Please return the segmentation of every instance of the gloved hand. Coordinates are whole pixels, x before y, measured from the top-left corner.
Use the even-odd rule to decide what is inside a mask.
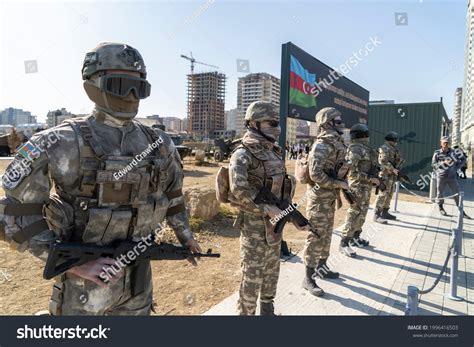
[[[336,188],[345,190],[349,190],[349,186],[347,182],[340,180],[339,180],[335,182]]]

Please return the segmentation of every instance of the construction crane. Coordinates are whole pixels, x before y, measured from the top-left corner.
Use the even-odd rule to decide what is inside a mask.
[[[194,66],[195,64],[199,64],[215,68],[219,69],[218,68],[218,66],[207,64],[202,62],[196,61],[192,54],[192,52],[190,52],[190,57],[183,55],[181,55],[181,59],[182,58],[189,60],[191,63],[191,74],[195,73],[194,72]]]

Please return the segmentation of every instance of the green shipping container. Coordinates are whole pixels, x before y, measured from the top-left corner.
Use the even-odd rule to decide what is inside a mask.
[[[442,100],[439,102],[414,103],[400,104],[381,104],[369,105],[368,114],[368,124],[370,131],[370,144],[373,148],[377,148],[384,143],[384,136],[389,131],[396,131],[399,135],[399,148],[405,162],[402,168],[403,172],[409,176],[413,184],[407,186],[408,189],[429,191],[429,178],[432,170],[431,165],[431,161],[434,151],[440,147],[439,141],[441,136],[449,133],[449,126],[450,122],[447,116]]]

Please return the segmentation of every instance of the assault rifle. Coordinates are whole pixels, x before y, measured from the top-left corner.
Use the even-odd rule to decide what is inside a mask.
[[[282,233],[284,227],[286,223],[290,221],[299,227],[304,227],[309,225],[311,232],[320,237],[315,228],[312,226],[307,218],[297,210],[297,204],[291,203],[286,199],[279,199],[265,186],[261,188],[261,189],[253,201],[257,204],[265,204],[277,206],[282,212],[280,217],[276,223],[274,231],[276,233]]]
[[[50,279],[63,273],[73,267],[79,266],[102,257],[108,257],[116,259],[121,257],[131,261],[130,264],[140,261],[151,260],[183,260],[192,257],[211,257],[220,258],[220,253],[212,253],[211,248],[205,253],[192,253],[189,247],[179,246],[169,243],[160,243],[158,244],[153,241],[147,242],[118,241],[106,246],[100,246],[95,244],[85,243],[70,243],[55,241],[50,247],[48,256],[43,275],[44,279]],[[134,257],[130,256],[131,251]]]
[[[380,190],[382,192],[386,190],[386,186],[382,179],[379,176],[380,170],[381,172],[381,168],[379,165],[375,165],[374,167],[373,165],[371,172],[369,173],[369,177],[372,178],[377,178],[380,182],[380,184],[376,186],[375,193],[377,196]]]
[[[401,168],[405,162],[405,160],[403,159],[401,159],[398,165],[393,164],[395,163],[391,163],[398,171],[396,181],[398,181],[409,184],[413,184],[412,183],[410,179],[407,175],[403,173]]]
[[[341,162],[335,167],[335,168],[328,173],[327,174],[332,178],[336,180],[346,182],[345,178],[346,178],[349,169],[347,166],[347,170],[343,175],[339,175],[339,169],[340,171],[344,164],[345,163]],[[355,196],[350,190],[340,189],[342,192],[347,202],[351,205],[355,203]],[[342,176],[341,178],[339,177]]]
[[[402,171],[399,171],[398,175],[397,176],[397,181],[400,181],[408,184],[412,184],[411,180],[410,179],[406,174],[402,173]]]

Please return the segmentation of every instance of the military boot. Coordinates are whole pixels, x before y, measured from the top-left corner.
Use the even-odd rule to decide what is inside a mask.
[[[354,237],[352,240],[353,244],[354,244],[358,247],[365,247],[370,245],[369,241],[361,238],[360,236],[362,232],[362,230],[359,230],[354,233]]]
[[[463,217],[467,219],[473,219],[469,216],[468,216],[463,210]]]
[[[379,210],[375,210],[374,214],[373,221],[381,224],[387,224],[387,221],[381,217],[381,211]]]
[[[357,254],[356,253],[351,247],[349,243],[351,240],[351,238],[347,237],[342,237],[340,243],[339,250],[345,255],[351,258],[355,258]]]
[[[334,272],[330,270],[326,263],[328,259],[320,259],[317,267],[315,271],[316,271],[317,276],[324,279],[337,279],[339,278],[339,274],[338,272]]]
[[[275,316],[274,310],[274,306],[273,302],[260,302],[260,315],[263,316]]]
[[[318,297],[323,295],[324,294],[324,290],[317,285],[316,281],[313,277],[315,273],[315,272],[314,268],[306,266],[306,271],[305,278],[303,282],[303,288],[307,290],[313,295]]]
[[[441,215],[443,216],[447,216],[447,212],[444,210],[443,203],[440,203],[439,206],[439,210]]]
[[[396,216],[393,215],[388,212],[389,209],[387,208],[383,208],[385,209],[382,209],[381,217],[388,220],[396,220]]]

